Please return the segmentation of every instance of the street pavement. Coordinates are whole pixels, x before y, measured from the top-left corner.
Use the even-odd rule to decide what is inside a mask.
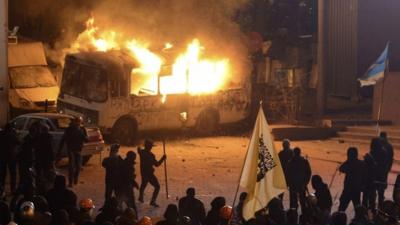
[[[249,140],[249,136],[220,136],[215,137],[176,139],[166,141],[168,184],[169,195],[167,199],[165,181],[164,164],[155,170],[161,185],[161,190],[158,198],[159,208],[152,208],[149,203],[153,188],[148,184],[145,194],[145,203],[137,203],[140,218],[145,215],[155,218],[162,216],[167,205],[172,203],[177,204],[179,198],[184,196],[187,187],[195,187],[197,197],[203,201],[207,210],[210,209],[210,203],[213,198],[219,196],[225,196],[228,205],[232,205]],[[331,193],[334,200],[334,206],[332,211],[336,211],[338,207],[340,194],[342,190],[344,175],[336,171],[340,162],[345,161],[347,148],[351,146],[359,147],[359,159],[368,151],[368,145],[341,143],[331,140],[317,140],[315,141],[306,141],[292,142],[292,147],[299,147],[310,162],[313,174],[319,174],[331,188]],[[101,160],[108,155],[108,150],[101,154],[93,156],[82,172],[79,184],[73,188],[79,199],[88,197],[94,200],[97,210],[102,206],[104,198],[104,170],[101,166]],[[158,160],[164,152],[162,142],[156,142],[153,151]],[[392,171],[389,176],[389,183],[393,184],[400,169],[398,164],[394,163]],[[129,147],[123,146],[120,151],[120,155],[124,157],[129,150],[136,151],[138,147]],[[139,156],[136,165],[137,181],[140,185],[139,161]],[[386,198],[391,198],[393,186],[389,185],[386,194]],[[284,198],[284,205],[287,210],[289,206],[287,191]],[[61,166],[57,171],[63,174],[67,174],[66,166]],[[351,204],[347,211],[349,218],[353,216],[353,208]],[[275,146],[280,151],[281,143],[276,141]],[[400,159],[400,154],[395,150],[395,159]],[[135,190],[136,198],[139,192]],[[309,186],[311,193],[313,189]]]

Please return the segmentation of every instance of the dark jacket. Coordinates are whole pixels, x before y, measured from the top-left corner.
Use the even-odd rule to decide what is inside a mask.
[[[286,180],[288,179],[287,176],[288,172],[287,169],[289,161],[293,158],[293,151],[290,149],[282,149],[278,154],[284,173]]]
[[[365,163],[369,165],[366,166],[369,167],[369,171],[368,176],[369,177],[374,180],[369,180],[371,181],[386,183],[388,167],[388,159],[386,151],[384,148],[379,148],[375,149],[372,149],[365,157]]]
[[[33,163],[35,159],[35,153],[36,141],[35,137],[30,134],[27,134],[24,138],[21,146],[20,151],[17,156],[20,163]]]
[[[54,162],[54,154],[53,150],[52,141],[53,138],[51,134],[49,133],[43,133],[39,135],[36,145],[35,154],[36,161],[39,163],[45,163],[47,164],[52,162],[53,160]]]
[[[309,162],[304,157],[300,156],[295,156],[289,161],[287,170],[288,172],[288,187],[291,189],[297,190],[305,188],[309,182],[311,177],[311,168]]]
[[[163,161],[162,159],[158,161],[156,160],[155,156],[151,151],[143,149],[138,148],[138,152],[140,157],[140,165],[141,175],[150,175],[154,173],[154,169],[153,166],[157,166],[156,167],[160,166]]]
[[[186,216],[187,216],[191,218],[191,224],[194,225],[204,224],[204,222],[206,215],[204,204],[199,200],[198,199],[185,196],[179,200],[179,210],[181,217]]]
[[[50,208],[53,213],[59,210],[63,209],[69,212],[74,208],[76,207],[77,198],[76,194],[72,191],[66,188],[65,181],[64,179],[58,179],[58,177],[56,177],[55,183],[53,188],[48,191],[45,195],[45,197],[48,202]]]
[[[135,186],[138,187],[138,185],[136,181],[135,164],[136,164],[135,161],[130,160],[127,158],[123,160],[122,164],[122,168],[123,184],[127,184],[131,186],[131,187]]]
[[[392,167],[394,155],[393,147],[387,140],[383,140],[382,143],[383,147],[386,151],[387,157],[387,173],[389,173]]]
[[[116,156],[111,156],[104,159],[102,163],[102,165],[106,170],[106,174],[105,176],[106,182],[119,182],[123,179],[122,172],[123,159],[118,155],[114,155]]]
[[[0,160],[15,160],[17,156],[17,147],[19,144],[19,142],[17,134],[14,129],[7,129],[9,130],[4,130],[0,132]]]
[[[60,144],[59,148],[62,149],[64,142],[66,143],[68,151],[76,152],[80,152],[82,149],[83,145],[87,140],[87,133],[85,128],[84,127],[80,127],[73,124],[71,124],[65,131],[63,136],[60,142]]]
[[[343,163],[339,168],[339,171],[345,174],[344,185],[344,189],[348,191],[361,191],[364,185],[365,178],[366,174],[365,172],[366,168],[364,162],[358,159],[354,159],[352,160],[348,160]]]
[[[332,197],[329,189],[327,185],[328,184],[322,183],[316,189],[315,195],[317,199],[317,205],[322,211],[326,211],[326,210],[330,211],[332,207]]]

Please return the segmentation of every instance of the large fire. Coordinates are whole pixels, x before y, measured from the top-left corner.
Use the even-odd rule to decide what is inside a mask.
[[[93,17],[86,22],[86,30],[79,35],[77,39],[73,44],[69,52],[90,51],[101,51],[106,52],[112,50],[128,50],[132,57],[139,62],[140,67],[133,69],[131,74],[132,82],[131,93],[137,94],[141,91],[155,94],[159,93],[164,95],[163,100],[167,94],[187,93],[195,95],[198,94],[211,93],[220,90],[226,85],[230,71],[230,66],[228,58],[220,59],[213,59],[204,57],[205,52],[205,48],[201,45],[199,40],[195,38],[189,43],[185,51],[177,55],[171,66],[165,59],[162,54],[151,51],[149,47],[149,43],[144,43],[134,39],[128,39],[121,34],[112,30],[103,30],[95,26]],[[166,42],[164,50],[170,50],[174,48],[173,44]],[[170,68],[167,73],[163,67]]]

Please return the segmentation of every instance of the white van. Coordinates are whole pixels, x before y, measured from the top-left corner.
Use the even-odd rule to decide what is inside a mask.
[[[40,42],[33,42],[23,43],[8,43],[8,66],[10,86],[9,93],[10,112],[12,117],[26,112],[55,111],[56,109],[56,102],[59,90],[55,77],[49,70],[46,59],[43,44]]]

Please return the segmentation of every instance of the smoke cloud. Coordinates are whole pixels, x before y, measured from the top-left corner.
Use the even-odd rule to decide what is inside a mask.
[[[233,20],[236,12],[247,4],[249,0],[135,0],[103,0],[96,2],[96,5],[92,5],[91,13],[95,20],[95,25],[101,29],[111,29],[125,37],[142,41],[150,44],[150,48],[157,48],[163,45],[167,42],[171,42],[178,51],[183,50],[189,42],[195,38],[199,39],[205,50],[207,57],[229,58],[233,71],[232,81],[237,82],[243,78],[236,75],[248,75],[249,71],[248,66],[247,40],[246,35],[242,33],[238,25]],[[76,29],[67,28],[65,33],[55,46],[65,47],[72,43],[77,36]],[[81,19],[81,15],[76,15],[70,25],[74,24],[77,18]]]

